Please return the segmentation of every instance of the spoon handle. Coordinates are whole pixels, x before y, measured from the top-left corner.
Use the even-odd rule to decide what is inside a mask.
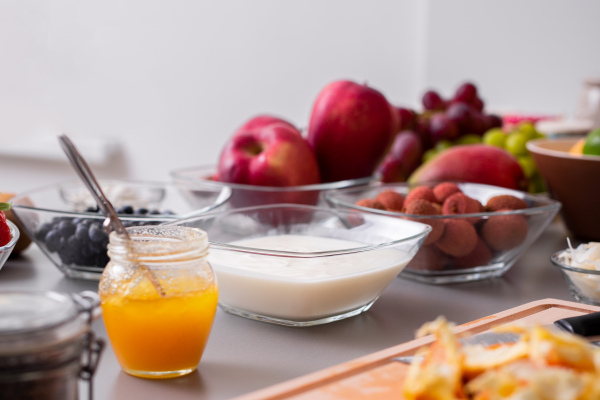
[[[65,135],[59,135],[59,142],[74,168],[88,189],[103,213],[109,219],[110,224],[117,233],[128,237],[128,233],[118,217],[114,208],[103,192],[87,163],[70,139]]]

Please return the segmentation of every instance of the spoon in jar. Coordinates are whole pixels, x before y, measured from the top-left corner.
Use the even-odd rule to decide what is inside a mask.
[[[86,161],[69,138],[65,135],[59,135],[59,141],[70,162],[96,202],[98,206],[106,218],[103,225],[106,228],[112,227],[118,235],[123,235],[130,244],[131,239],[126,229],[117,214],[114,208],[102,190]],[[165,297],[165,292],[157,278],[150,269],[145,266],[139,266],[147,276],[161,297]]]

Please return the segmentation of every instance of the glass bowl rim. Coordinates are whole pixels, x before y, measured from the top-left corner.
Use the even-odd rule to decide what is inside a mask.
[[[9,227],[9,228],[11,235],[11,240],[3,246],[0,246],[0,252],[3,252],[12,248],[15,246],[20,237],[20,231],[17,226],[13,222],[6,218],[6,222]]]
[[[310,252],[301,252],[283,251],[241,246],[212,241],[209,235],[209,245],[211,249],[224,250],[273,257],[308,258],[315,258],[344,255],[365,252],[394,246],[404,242],[408,242],[426,236],[432,229],[430,226],[412,221],[400,220],[396,222],[422,225],[422,231],[416,234],[398,239],[377,244],[330,251]],[[162,225],[175,225],[189,221],[222,216],[228,214],[235,214],[259,210],[279,208],[297,208],[310,210],[327,212],[333,215],[337,215],[341,212],[347,213],[347,211],[330,208],[300,204],[280,203],[246,207],[228,210],[216,210],[186,219],[181,219],[177,221],[163,223]],[[376,218],[386,217],[374,214]]]
[[[356,210],[367,211],[389,216],[400,217],[409,217],[415,219],[425,219],[429,220],[436,219],[469,218],[497,216],[500,215],[532,215],[542,213],[558,211],[562,205],[559,201],[531,194],[513,189],[504,188],[497,186],[469,182],[444,180],[439,182],[425,182],[416,184],[372,182],[368,184],[355,187],[342,188],[335,191],[328,192],[323,194],[325,199],[337,205]],[[524,195],[524,199],[534,199],[547,204],[524,209],[501,211],[472,213],[464,214],[450,214],[430,215],[410,214],[399,212],[380,210],[356,205],[347,201],[333,197],[337,193],[348,192],[352,190],[369,189],[376,189],[380,188],[383,190],[387,188],[401,187],[420,186],[433,184],[443,182],[452,182],[461,185],[470,185],[480,187],[485,187],[510,191],[519,193]]]
[[[550,258],[551,261],[554,266],[562,270],[566,270],[579,273],[591,275],[600,275],[600,270],[594,270],[574,267],[567,265],[560,261],[560,255],[568,249],[563,249],[552,254]]]
[[[43,207],[31,206],[20,204],[15,204],[14,202],[37,193],[45,192],[53,188],[59,188],[71,184],[77,184],[85,187],[82,181],[77,179],[70,179],[61,181],[31,189],[19,193],[10,200],[13,202],[11,209],[15,209],[59,214],[66,217],[95,219],[102,220],[106,218],[101,212],[95,212],[62,210]],[[146,214],[142,215],[126,214],[119,214],[119,219],[127,221],[166,221],[192,217],[212,211],[225,203],[228,199],[222,199],[221,201],[196,210],[196,209],[184,214]],[[98,179],[99,184],[110,182],[116,182],[121,184],[144,185],[162,187],[170,187],[177,189],[176,185],[172,182],[166,181],[156,181],[134,180],[110,178],[103,179]]]
[[[181,175],[186,172],[195,171],[215,172],[216,167],[211,165],[204,165],[200,166],[195,166],[177,169],[169,172],[175,183],[190,185],[193,190],[193,185],[204,185],[216,188],[227,188],[239,190],[264,191],[275,192],[302,191],[329,190],[367,184],[378,179],[379,174],[374,174],[370,176],[366,177],[323,183],[306,185],[290,186],[263,186],[247,184],[232,183],[216,181],[202,178],[193,178]]]

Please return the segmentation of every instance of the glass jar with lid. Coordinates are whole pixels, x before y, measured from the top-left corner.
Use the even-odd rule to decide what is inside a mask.
[[[126,228],[130,239],[113,231],[109,237],[108,253],[110,260],[102,275],[99,288],[104,321],[109,339],[118,361],[125,372],[131,375],[144,378],[159,379],[181,376],[196,370],[209,337],[217,307],[218,289],[215,275],[207,259],[209,245],[206,233],[198,229],[178,226],[161,225]]]
[[[104,342],[96,338],[91,330],[91,321],[100,315],[99,298],[96,293],[87,291],[71,295],[55,292],[1,291],[0,299],[0,397],[5,400],[10,399],[26,400],[49,399],[74,400],[78,398],[78,381],[82,379],[89,382],[89,398],[92,398],[92,379]]]

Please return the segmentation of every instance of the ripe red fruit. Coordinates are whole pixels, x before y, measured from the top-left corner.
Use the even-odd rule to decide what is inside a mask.
[[[459,86],[455,92],[453,99],[459,101],[470,104],[477,98],[477,88],[473,83],[469,82],[465,82]]]
[[[12,238],[11,236],[10,229],[6,221],[6,217],[3,211],[0,211],[0,246],[4,246],[9,243]]]
[[[441,113],[433,116],[430,121],[429,128],[431,136],[434,142],[438,142],[441,140],[448,140],[452,141],[458,138],[460,133],[458,128],[456,124],[446,115]]]
[[[415,128],[416,120],[416,115],[415,111],[407,108],[397,107],[396,106],[396,110],[398,119],[398,128],[397,133],[405,130],[411,130]]]
[[[309,123],[307,139],[317,158],[323,182],[330,182],[371,176],[389,148],[396,132],[397,127],[394,108],[380,92],[368,86],[349,81],[337,81],[326,86],[319,94],[314,104]]]
[[[445,102],[437,92],[432,90],[423,93],[422,102],[423,107],[427,110],[444,110],[446,106]]]
[[[440,250],[449,255],[455,257],[463,257],[471,253],[475,248],[477,244],[478,238],[477,232],[471,223],[461,219],[449,219],[445,221],[445,226],[443,234],[435,244]]]
[[[389,189],[390,190],[385,190],[379,193],[374,199],[379,202],[384,205],[386,211],[401,212],[403,209],[404,197],[402,194]]]
[[[469,133],[470,126],[471,122],[471,108],[468,104],[461,102],[455,102],[450,105],[447,110],[446,114],[450,120],[451,120],[458,126],[460,133]]]
[[[412,173],[421,163],[423,151],[423,146],[420,138],[415,132],[409,131],[403,131],[396,136],[390,150],[382,162],[377,168],[377,172],[381,175],[380,180],[383,182],[405,182]]]
[[[276,123],[284,124],[285,125],[296,130],[296,127],[289,122],[281,118],[266,114],[262,114],[251,118],[238,128],[234,134],[242,133],[249,131],[254,131],[263,127]]]

